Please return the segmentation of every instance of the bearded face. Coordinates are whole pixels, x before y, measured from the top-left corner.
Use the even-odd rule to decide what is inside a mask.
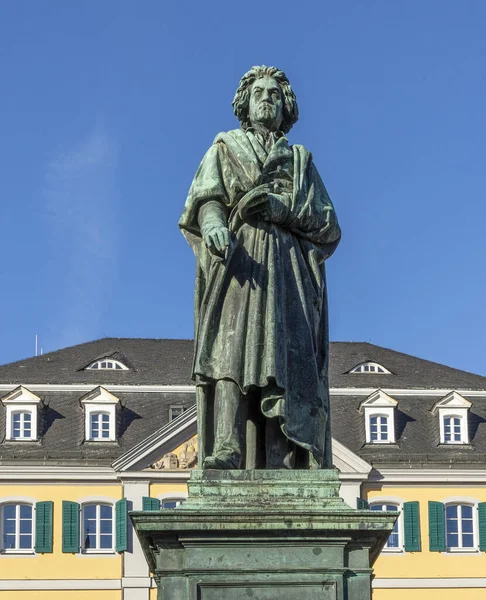
[[[283,101],[281,88],[276,80],[272,77],[268,76],[264,76],[253,83],[250,94],[249,113],[250,121],[252,126],[258,129],[263,127],[270,131],[276,132],[280,130],[283,118]]]

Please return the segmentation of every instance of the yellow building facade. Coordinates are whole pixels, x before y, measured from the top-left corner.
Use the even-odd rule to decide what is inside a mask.
[[[149,359],[143,342],[103,340],[104,346],[69,349],[66,355],[38,363],[0,366],[0,535],[0,600],[77,599],[156,600],[156,587],[127,514],[131,510],[169,510],[187,497],[187,482],[192,468],[197,467],[197,431],[194,387],[177,372],[184,356],[190,361],[191,348],[175,349],[175,363],[169,364],[170,343],[157,355],[151,342]],[[428,386],[412,377],[408,386],[397,379],[407,367],[417,374],[422,361],[373,347],[359,353],[355,344],[335,349],[335,384],[331,389],[334,464],[340,472],[342,498],[351,506],[400,512],[396,528],[375,565],[373,592],[374,600],[401,600],[413,594],[417,600],[480,600],[486,593],[486,442],[483,430],[486,419],[486,387],[484,378],[439,366],[439,373],[426,363],[421,377],[428,378]],[[152,373],[141,374],[141,362],[165,363],[167,372],[177,371],[171,381],[157,381]],[[122,364],[127,372],[105,373],[89,365],[110,362]],[[61,373],[73,361],[73,381]],[[388,373],[369,370],[375,364]]]

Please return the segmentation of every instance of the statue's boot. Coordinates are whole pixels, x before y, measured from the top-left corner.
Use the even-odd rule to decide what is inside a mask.
[[[204,469],[240,469],[244,452],[244,445],[246,425],[248,410],[248,399],[241,392],[237,384],[227,380],[216,381],[215,394],[215,436],[212,454],[206,457],[203,464]]]
[[[215,469],[219,470],[238,469],[240,465],[240,458],[233,455],[227,454],[220,454],[213,456],[207,456],[203,463],[203,469]]]

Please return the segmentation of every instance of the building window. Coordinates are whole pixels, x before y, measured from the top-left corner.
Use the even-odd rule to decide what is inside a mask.
[[[90,412],[90,440],[110,440],[110,414],[103,412]]]
[[[1,523],[2,545],[2,551],[6,552],[27,551],[33,551],[33,509],[32,505],[24,504],[4,504],[1,508]]]
[[[444,417],[444,443],[462,442],[461,429],[461,419],[458,417],[452,417]]]
[[[128,367],[119,361],[117,360],[111,359],[105,358],[107,359],[98,360],[89,365],[86,369],[89,370],[128,370]]]
[[[175,508],[184,502],[185,498],[165,498],[167,499],[162,499],[160,502],[160,507],[163,509],[170,509]]]
[[[32,422],[32,413],[29,411],[16,411],[11,413],[11,439],[18,440],[31,440],[35,437],[31,434],[33,434]]]
[[[400,537],[400,531],[399,524],[401,516],[395,522],[393,530],[388,539],[384,547],[384,550],[401,550],[402,544]],[[398,506],[393,504],[383,504],[379,503],[370,505],[370,509],[374,511],[398,511]]]
[[[108,552],[113,551],[113,506],[108,504],[87,504],[82,506],[82,547],[85,552]]]
[[[388,416],[384,415],[369,415],[369,424],[370,442],[374,443],[385,442],[389,442],[389,435]]]
[[[169,421],[171,421],[175,419],[183,413],[185,409],[184,406],[180,405],[173,405],[169,407]]]
[[[352,374],[363,373],[372,374],[370,373],[377,374],[391,374],[391,372],[381,365],[377,363],[373,362],[366,362],[358,365],[353,368],[349,373]]]
[[[449,550],[462,549],[476,549],[474,526],[474,506],[462,504],[450,504],[445,506],[446,528],[446,545]]]

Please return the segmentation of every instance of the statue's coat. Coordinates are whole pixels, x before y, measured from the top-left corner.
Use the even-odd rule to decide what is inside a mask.
[[[333,206],[308,151],[300,145],[289,146],[285,137],[280,137],[268,153],[253,131],[236,130],[219,134],[203,159],[190,189],[179,225],[197,257],[195,354],[193,372],[201,394],[218,379],[233,380],[245,394],[253,385],[262,389],[262,412],[267,417],[279,417],[284,435],[310,452],[322,468],[332,466],[329,430],[328,348],[327,298],[324,260],[333,253],[340,239],[340,232]],[[231,234],[231,244],[224,259],[212,254],[202,240],[198,220],[198,209],[209,200],[219,202],[225,209]],[[266,221],[250,211],[256,188],[281,195],[285,200],[285,220],[279,224]]]

